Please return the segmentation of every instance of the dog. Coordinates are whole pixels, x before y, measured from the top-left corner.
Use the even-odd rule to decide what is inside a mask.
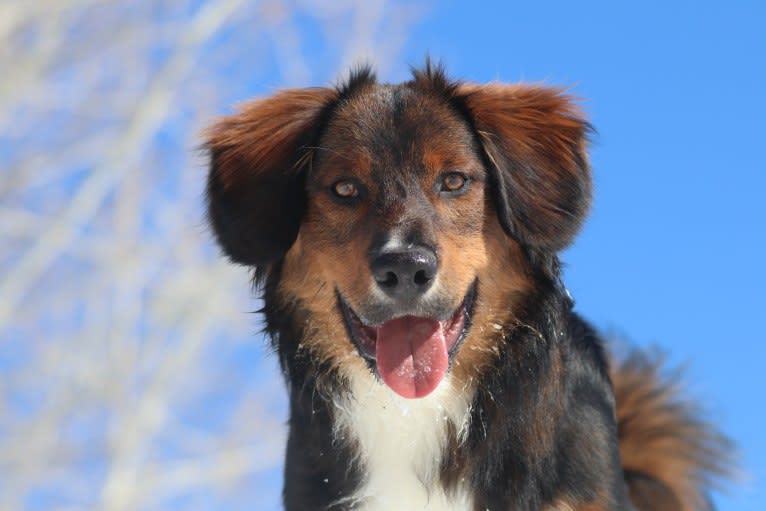
[[[658,360],[635,352],[619,364],[612,362],[598,333],[573,310],[573,301],[562,282],[558,253],[570,244],[589,209],[591,181],[587,151],[591,127],[574,101],[559,89],[537,85],[476,84],[450,80],[441,66],[428,62],[403,84],[380,84],[370,67],[358,67],[337,87],[290,89],[252,102],[211,126],[205,143],[210,159],[207,189],[208,218],[220,246],[232,261],[252,267],[256,286],[262,293],[265,328],[279,357],[290,400],[283,497],[285,510],[507,510],[594,511],[598,510],[683,511],[709,509],[708,488],[726,469],[727,442],[714,428],[695,417],[694,405],[677,394],[675,383],[663,377]]]

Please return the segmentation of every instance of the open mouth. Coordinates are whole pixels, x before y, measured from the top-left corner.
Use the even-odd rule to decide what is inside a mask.
[[[365,358],[387,386],[404,398],[419,398],[427,396],[437,387],[447,373],[451,358],[458,349],[470,326],[476,287],[474,282],[459,307],[445,320],[409,315],[404,315],[390,319],[377,326],[366,325],[338,293],[339,303],[349,335],[361,356]]]

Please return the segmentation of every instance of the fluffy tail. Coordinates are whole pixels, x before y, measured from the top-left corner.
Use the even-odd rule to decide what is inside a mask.
[[[710,488],[717,486],[719,480],[729,476],[732,459],[730,442],[713,427],[699,418],[699,412],[694,404],[680,395],[678,378],[663,377],[659,357],[650,358],[641,353],[634,353],[623,362],[615,366],[611,374],[616,397],[618,428],[623,468],[631,499],[639,511],[708,511],[713,509],[707,494]]]

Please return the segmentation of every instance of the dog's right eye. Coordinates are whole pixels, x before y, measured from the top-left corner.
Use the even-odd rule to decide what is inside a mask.
[[[357,185],[351,180],[339,180],[332,185],[332,190],[335,195],[340,198],[347,199],[357,197],[359,196],[359,189]]]
[[[437,186],[438,191],[449,196],[459,196],[464,194],[469,191],[471,184],[471,178],[460,172],[452,171],[441,176]]]
[[[457,172],[451,172],[443,177],[441,185],[443,191],[452,192],[458,191],[460,189],[466,184],[467,180],[465,176]]]

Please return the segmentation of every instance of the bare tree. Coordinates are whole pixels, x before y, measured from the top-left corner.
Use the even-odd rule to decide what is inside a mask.
[[[358,57],[372,57],[384,71],[400,50],[408,28],[420,11],[393,0],[328,1],[163,0],[158,2],[119,0],[5,0],[0,6],[0,264],[0,510],[41,509],[131,510],[177,508],[273,509],[277,501],[284,430],[282,396],[274,359],[263,360],[264,344],[251,311],[259,306],[249,295],[247,270],[226,264],[210,241],[203,212],[204,156],[199,154],[199,133],[214,114],[226,111],[229,104],[259,92],[258,83],[276,86],[326,82]]]

